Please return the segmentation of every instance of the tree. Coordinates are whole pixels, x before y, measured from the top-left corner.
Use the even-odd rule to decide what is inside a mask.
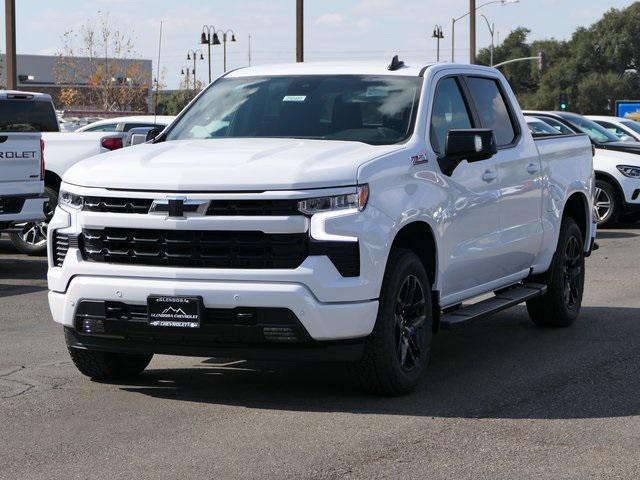
[[[508,65],[500,68],[511,83],[522,107],[532,109],[557,109],[561,93],[569,96],[571,109],[579,113],[611,113],[612,104],[617,99],[640,97],[638,71],[640,64],[640,1],[627,8],[618,10],[612,9],[604,14],[603,18],[589,27],[577,29],[568,41],[560,41],[553,39],[543,40],[527,43],[529,30],[522,28],[515,29],[495,51],[495,63],[516,58],[534,56],[539,52],[544,52],[545,64],[542,72],[538,72],[536,62],[525,62]],[[482,49],[479,56],[480,63],[488,64],[489,49]]]
[[[110,24],[108,15],[101,15],[98,26],[88,21],[79,31],[69,30],[62,36],[62,48],[57,52],[58,59],[54,73],[57,82],[64,86],[58,101],[64,106],[73,106],[79,102],[107,111],[132,110],[147,110],[147,103],[151,79],[148,72],[144,71],[140,62],[132,58],[135,52],[132,39],[125,33],[115,29]],[[88,90],[81,88],[86,85]],[[79,57],[85,57],[82,62]]]

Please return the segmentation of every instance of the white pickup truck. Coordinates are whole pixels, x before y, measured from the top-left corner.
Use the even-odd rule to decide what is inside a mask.
[[[42,146],[40,134],[17,132],[11,126],[0,123],[0,232],[10,227],[14,224],[29,221],[38,221],[44,219],[43,204],[45,200],[43,196],[44,182],[44,164]]]
[[[209,85],[154,142],[84,160],[63,176],[59,206],[50,225],[48,286],[52,318],[63,326],[71,357],[81,373],[94,378],[115,378],[140,374],[155,354],[348,361],[361,385],[368,391],[398,395],[413,390],[427,366],[434,333],[525,302],[532,319],[540,327],[564,327],[573,323],[581,309],[586,257],[591,251],[596,231],[591,214],[594,183],[591,144],[585,134],[533,140],[510,86],[496,69],[461,65],[406,65],[395,57],[391,64],[301,64],[253,67],[232,71]]]
[[[79,161],[97,154],[123,147],[125,133],[100,132],[88,133],[59,133],[59,126],[51,96],[46,94],[30,92],[0,90],[0,124],[12,131],[26,132],[33,137],[38,137],[38,144],[42,140],[46,154],[45,189],[44,194],[45,198],[44,205],[40,201],[39,214],[35,216],[28,214],[22,216],[22,223],[17,222],[10,233],[11,241],[20,252],[31,254],[44,254],[46,250],[47,225],[53,214],[57,200],[58,191],[62,176],[67,169]]]

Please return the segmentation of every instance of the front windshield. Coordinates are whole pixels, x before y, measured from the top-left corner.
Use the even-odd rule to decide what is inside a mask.
[[[617,136],[598,124],[586,118],[579,116],[573,116],[565,119],[572,124],[582,132],[588,135],[594,142],[600,143],[619,142],[620,140]]]
[[[410,137],[418,97],[421,78],[396,76],[314,75],[301,76],[246,77],[221,79],[208,88],[168,132],[166,140],[225,138],[294,138],[357,141],[375,145],[394,144]]]

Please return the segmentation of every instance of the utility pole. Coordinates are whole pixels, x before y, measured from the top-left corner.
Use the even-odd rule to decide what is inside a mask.
[[[469,9],[470,15],[470,64],[476,64],[476,0],[470,0],[470,5]]]
[[[296,62],[303,62],[304,60],[304,0],[296,0]]]
[[[15,0],[5,0],[5,13],[6,35],[6,75],[7,89],[12,90],[17,89],[17,73],[16,50],[16,34],[15,27],[16,23],[15,12]]]

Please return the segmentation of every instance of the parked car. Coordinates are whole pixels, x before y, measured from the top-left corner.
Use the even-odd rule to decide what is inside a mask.
[[[528,128],[534,138],[539,137],[551,136],[556,135],[560,135],[564,133],[561,132],[544,121],[535,117],[525,116],[525,120]],[[573,134],[576,132],[569,132],[569,134]]]
[[[48,222],[51,218],[58,201],[58,192],[63,174],[71,166],[81,160],[97,154],[124,147],[124,133],[97,132],[80,134],[59,132],[58,118],[50,95],[31,92],[9,92],[0,90],[0,117],[5,127],[31,133],[42,139],[47,158],[44,175],[44,219],[36,222],[30,221],[14,225],[9,235],[12,243],[20,252],[31,254],[46,254],[46,235]]]
[[[155,354],[348,361],[360,385],[373,393],[400,394],[413,390],[427,367],[434,333],[525,302],[532,319],[540,327],[567,327],[578,318],[584,285],[585,257],[591,252],[596,230],[591,216],[593,183],[592,148],[587,136],[580,134],[533,139],[506,79],[494,68],[453,64],[407,65],[395,58],[391,64],[297,64],[236,69],[214,82],[153,142],[86,160],[69,169],[63,179],[59,206],[49,228],[49,298],[53,319],[63,326],[72,361],[83,374],[97,379],[138,375]]]
[[[166,116],[142,115],[140,116],[127,116],[104,119],[89,124],[78,129],[77,132],[128,132],[134,128],[148,128],[159,127],[162,129],[171,123],[176,118],[173,116]]]
[[[622,141],[613,133],[586,117],[574,113],[566,112],[534,111],[524,111],[525,115],[534,116],[543,120],[556,128],[560,124],[572,131],[584,133],[588,135],[596,148],[606,150],[612,150],[637,154],[640,154],[640,142],[628,142]]]
[[[640,212],[640,157],[636,153],[606,148],[598,141],[602,133],[594,135],[594,127],[581,131],[576,125],[542,112],[525,112],[526,117],[544,121],[561,133],[566,134],[572,134],[584,131],[591,132],[595,149],[593,162],[596,179],[594,214],[599,226],[610,226],[616,224],[622,216]]]
[[[640,122],[633,120],[624,118],[609,116],[593,116],[589,115],[588,118],[613,133],[619,138],[624,141],[632,141],[636,142],[640,141]]]
[[[38,221],[44,218],[43,207],[45,199],[43,195],[44,187],[44,167],[43,144],[40,133],[31,131],[28,126],[19,115],[14,115],[7,101],[21,92],[3,91],[0,95],[0,232],[12,227],[16,223],[28,221]]]

